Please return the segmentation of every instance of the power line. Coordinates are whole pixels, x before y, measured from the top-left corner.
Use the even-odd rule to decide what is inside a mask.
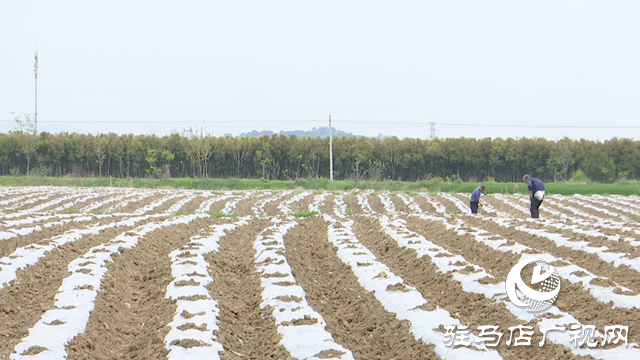
[[[640,126],[630,126],[600,125],[533,125],[515,125],[493,124],[467,124],[445,123],[437,123],[442,126],[459,127],[482,127],[505,128],[572,128],[595,129],[640,129]]]
[[[162,120],[99,120],[95,121],[79,120],[48,120],[40,122],[49,124],[54,123],[77,124],[85,124],[89,125],[94,124],[175,124],[173,125],[188,124],[192,122],[188,121]],[[210,120],[205,122],[217,124],[222,123],[232,122],[236,125],[239,123],[263,123],[267,122],[272,123],[325,123],[327,120],[240,120],[235,119],[231,120]],[[5,119],[0,121],[0,123],[13,123],[16,121]]]
[[[472,127],[495,128],[578,128],[601,129],[640,129],[640,126],[631,126],[623,125],[625,126],[605,125],[600,126],[580,125],[536,125],[488,124],[478,123],[480,124],[460,123],[443,123],[439,122],[435,123],[430,122],[426,123],[422,122],[412,122],[390,121],[378,122],[374,121],[354,120],[340,120],[341,122],[350,123],[357,123],[370,124],[395,126],[400,125],[420,126],[425,127],[432,127],[434,123],[439,126],[462,127]]]
[[[435,132],[435,123],[440,127],[460,127],[483,128],[536,128],[577,129],[640,129],[640,126],[620,125],[534,125],[516,124],[454,123],[432,122],[387,121],[363,120],[340,120],[341,123],[350,123],[383,126],[394,126],[427,127],[432,128]],[[174,125],[189,124],[189,121],[162,120],[98,120],[94,121],[66,120],[41,120],[39,124],[81,124],[85,125],[108,124],[169,124]],[[227,126],[236,127],[240,124],[259,124],[264,125],[267,123],[272,124],[289,124],[293,123],[300,124],[304,123],[307,124],[315,123],[319,124],[326,123],[326,120],[312,120],[308,119],[288,120],[263,119],[257,120],[240,120],[236,119],[228,120],[211,120],[206,122],[217,127],[223,127]],[[3,119],[0,123],[15,123],[15,120]]]

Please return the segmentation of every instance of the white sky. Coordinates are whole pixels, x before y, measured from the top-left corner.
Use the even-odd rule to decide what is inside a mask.
[[[438,137],[502,137],[543,136],[553,139],[565,136],[604,140],[616,136],[640,139],[640,129],[575,129],[491,128],[485,124],[624,126],[640,126],[640,4],[637,0],[617,1],[377,1],[277,1],[90,1],[2,1],[0,5],[0,131],[13,129],[10,112],[34,113],[33,54],[37,45],[40,57],[38,100],[39,130],[166,134],[172,129],[205,124],[216,135],[254,130],[291,130],[325,126],[329,113],[338,129],[369,136],[377,134],[429,138],[429,121],[437,122]],[[474,124],[478,127],[450,127],[447,123]]]

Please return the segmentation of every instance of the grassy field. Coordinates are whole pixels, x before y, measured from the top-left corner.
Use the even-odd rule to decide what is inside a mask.
[[[0,178],[0,186],[68,186],[91,187],[103,186],[146,188],[208,189],[213,190],[273,189],[293,189],[297,188],[317,190],[340,190],[363,189],[399,191],[416,191],[471,192],[482,183],[445,182],[438,178],[419,182],[381,181],[331,181],[327,179],[292,180],[286,181],[250,179],[168,179],[164,180],[154,179],[118,179],[100,178],[66,178],[44,177],[11,177],[5,176]],[[640,184],[636,181],[625,181],[613,184],[586,184],[552,183],[546,184],[547,193],[568,195],[575,194],[597,194],[640,195]],[[527,188],[524,183],[505,183],[485,182],[488,193],[527,193]]]

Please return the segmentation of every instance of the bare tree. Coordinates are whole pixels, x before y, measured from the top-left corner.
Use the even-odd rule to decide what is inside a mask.
[[[209,136],[205,136],[201,133],[201,137],[198,137],[197,132],[194,136],[193,131],[189,131],[190,139],[188,151],[188,155],[194,167],[194,173],[197,169],[198,176],[201,178],[207,178],[207,162],[211,154],[212,148],[212,140]]]

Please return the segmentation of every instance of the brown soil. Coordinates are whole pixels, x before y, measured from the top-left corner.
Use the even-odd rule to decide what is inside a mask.
[[[596,255],[574,250],[564,247],[558,247],[553,241],[510,228],[502,227],[490,221],[484,221],[480,219],[468,219],[467,224],[474,227],[486,230],[492,233],[498,234],[508,239],[512,239],[524,245],[553,255],[558,258],[562,258],[586,269],[597,275],[613,279],[620,284],[640,293],[640,277],[637,271],[633,270],[626,266],[617,267],[603,261]]]
[[[20,235],[10,239],[0,241],[0,258],[11,255],[17,248],[26,246],[31,244],[35,244],[47,239],[60,235],[72,229],[83,229],[101,222],[99,220],[94,218],[92,220],[80,223],[76,222],[71,222],[66,224],[43,228],[41,231],[36,231],[28,235],[20,236]],[[114,219],[105,219],[102,223],[110,223],[116,220]],[[54,221],[53,219],[48,221]]]
[[[424,212],[431,215],[437,214],[437,212],[434,206],[428,202],[428,201],[425,197],[420,195],[417,195],[413,197],[414,200],[422,210]]]
[[[39,206],[43,204],[54,200],[63,197],[68,196],[68,194],[63,194],[57,193],[55,194],[49,194],[49,195],[46,199],[37,201],[33,203],[25,204],[22,205],[18,204],[13,204],[16,205],[12,208],[19,210],[26,210]],[[44,209],[40,211],[43,211],[47,209]],[[58,206],[62,204],[57,205]]]
[[[492,206],[497,210],[509,214],[511,217],[525,219],[531,216],[502,201],[495,198],[494,196],[489,195],[482,198],[482,202],[483,201]],[[543,208],[540,208],[541,216],[549,217],[543,214]],[[516,203],[518,202],[514,199],[510,199]]]
[[[264,207],[264,211],[267,216],[276,216],[281,214],[280,209],[278,209],[278,207],[282,202],[290,200],[294,195],[295,197],[295,192],[278,200],[267,203]]]
[[[349,213],[355,215],[361,214],[363,213],[363,209],[362,208],[358,203],[357,195],[345,195],[344,197],[344,201],[347,206],[347,213]]]
[[[250,216],[248,215],[254,216],[253,210],[252,208],[259,199],[255,197],[254,197],[244,200],[243,200],[238,203],[234,212],[238,214],[240,216]]]
[[[152,210],[148,213],[146,214],[160,214],[164,213],[170,208],[177,203],[183,200],[187,196],[178,196],[180,197],[173,198],[165,202],[160,206],[159,206]]]
[[[22,198],[22,200],[20,201],[24,201],[38,197],[46,195],[46,192],[30,192],[32,193],[28,193],[7,195],[1,198],[0,197],[0,201],[6,202],[11,201],[12,201],[18,198]],[[5,205],[7,208],[11,208],[15,206],[21,202],[15,202],[13,204]]]
[[[393,203],[395,206],[397,211],[403,213],[412,213],[412,210],[396,195],[391,195],[390,198]]]
[[[622,237],[622,239],[627,238],[631,238],[637,240],[635,241],[640,241],[640,235],[636,233],[632,230],[623,230],[611,229],[600,226],[590,225],[591,226],[586,226],[582,224],[577,223],[576,225],[585,229],[586,230],[596,230],[606,235],[613,236],[618,236],[618,235]],[[620,240],[623,241],[625,240]]]
[[[539,330],[533,337],[531,342],[537,346],[517,347],[507,347],[505,343],[509,336],[508,327],[520,325],[536,326],[518,319],[507,310],[503,304],[497,304],[481,295],[464,292],[459,283],[453,279],[450,274],[443,274],[439,272],[436,266],[432,264],[428,256],[418,258],[415,251],[400,248],[394,240],[385,235],[377,220],[366,218],[358,218],[354,227],[359,240],[367,247],[398,276],[402,277],[407,285],[415,286],[427,300],[447,310],[475,333],[477,326],[491,324],[500,326],[500,330],[505,333],[497,348],[504,359],[515,360],[539,358],[550,359],[576,359],[583,358],[572,355],[569,348],[547,342],[544,347],[538,347],[537,343],[542,339]]]
[[[430,345],[426,345],[416,340],[410,332],[410,324],[405,321],[399,321],[394,314],[387,312],[373,294],[360,286],[356,277],[351,271],[337,256],[326,235],[327,224],[319,218],[311,218],[300,222],[300,225],[289,231],[285,238],[287,260],[290,265],[298,283],[305,289],[307,300],[311,307],[322,315],[327,324],[326,329],[333,335],[336,342],[352,351],[356,359],[437,359]]]
[[[452,213],[460,211],[456,205],[451,201],[441,196],[437,195],[432,197],[437,201],[439,202],[443,205],[444,205],[447,211],[448,212]]]
[[[385,208],[380,199],[378,195],[367,195],[367,198],[371,207],[375,213],[381,214],[385,212]]]
[[[233,198],[226,198],[228,199],[220,200],[218,201],[213,203],[210,207],[208,211],[212,212],[213,213],[220,213],[225,207],[228,202],[235,199]]]
[[[506,280],[509,271],[520,259],[519,255],[498,251],[479,243],[470,235],[459,235],[452,231],[447,230],[444,225],[438,222],[428,221],[412,218],[407,219],[408,228],[423,235],[436,244],[443,247],[452,253],[464,256],[466,260],[482,267],[493,276],[502,281]],[[558,306],[561,310],[569,313],[584,324],[592,324],[602,329],[614,323],[628,325],[632,328],[640,328],[640,312],[636,310],[620,309],[612,309],[612,304],[607,305],[599,302],[578,284],[572,284],[565,280],[561,280],[561,291],[554,305]],[[638,341],[638,334],[631,333],[629,337],[635,339],[629,341]]]
[[[46,215],[42,216],[37,214],[25,214],[22,216],[20,216],[9,219],[6,219],[6,221],[13,221],[24,220],[28,218],[31,219],[34,219],[27,223],[19,225],[12,225],[8,226],[4,225],[0,225],[0,231],[8,231],[14,229],[28,228],[37,226],[41,226],[46,223],[55,222],[61,220],[55,217],[49,217],[52,215]]]
[[[587,236],[587,235],[576,233],[572,230],[568,229],[559,229],[555,227],[549,227],[533,223],[527,223],[526,226],[535,229],[541,229],[547,232],[560,234],[565,237],[572,239],[572,241],[585,241],[595,247],[607,247],[613,252],[618,252],[628,254],[630,258],[639,257],[640,255],[640,249],[637,247],[632,245],[628,242],[624,241],[613,241],[600,237]],[[587,227],[585,230],[589,230]]]
[[[335,195],[329,195],[324,198],[324,202],[322,206],[319,207],[320,213],[323,214],[334,214],[333,207],[334,209],[335,202],[334,204],[335,199]]]
[[[109,194],[105,194],[101,196],[87,200],[81,201],[73,205],[73,208],[77,209],[81,209],[93,203],[103,201],[109,198],[116,196],[116,194],[110,193]]]
[[[610,229],[599,226],[591,226],[591,228],[604,234],[614,236],[619,235],[623,237],[630,237],[640,241],[640,236],[632,231],[625,231]],[[543,204],[540,210],[540,214],[541,218],[547,218],[560,221],[564,220],[560,216],[552,215],[546,211],[546,208],[551,208],[555,210],[568,215],[574,218],[574,214],[556,206],[550,205],[548,202]],[[529,215],[509,207],[509,209],[513,209],[514,214],[504,211],[515,217],[522,218],[529,218]],[[576,222],[575,224],[578,226],[588,230],[589,228],[580,223]],[[503,202],[493,199],[493,201],[506,206]],[[518,203],[528,209],[528,205],[524,203]],[[576,220],[583,219],[576,216]],[[575,223],[569,219],[568,223]],[[592,221],[592,219],[587,219],[587,221]]]
[[[128,193],[130,194],[126,194],[126,196],[119,200],[106,204],[105,204],[94,210],[92,211],[98,213],[105,211],[109,208],[123,201],[126,201],[137,195],[134,193]],[[119,196],[121,194],[115,194],[114,192],[113,197]]]
[[[311,193],[313,194],[309,195],[301,200],[292,204],[291,206],[292,212],[300,212],[304,213],[309,212],[309,207],[312,203],[315,196],[315,194]]]
[[[567,206],[572,207],[590,215],[592,215],[600,218],[605,219],[620,221],[620,219],[592,209],[583,206],[578,203],[563,200],[553,199],[553,202]],[[574,213],[564,209],[558,208],[558,211],[562,211],[562,212],[571,214],[573,217]]]
[[[125,208],[121,209],[117,209],[116,212],[121,213],[119,212],[126,213],[132,213],[139,209],[141,209],[146,206],[160,199],[166,195],[162,194],[154,194],[156,195],[147,196],[147,197],[135,202],[129,203]]]
[[[47,207],[43,209],[39,210],[39,212],[63,213],[69,210],[70,209],[80,209],[80,206],[77,205],[76,201],[81,199],[88,195],[89,194],[83,194],[83,195],[72,198],[53,205]],[[63,210],[58,210],[54,212],[54,208],[55,209],[59,207],[68,205],[71,204],[71,206]],[[93,199],[89,201],[93,203]]]
[[[165,298],[166,288],[172,280],[170,259],[168,255],[171,251],[189,242],[189,237],[197,234],[211,223],[211,219],[198,219],[189,224],[165,227],[150,233],[140,240],[136,247],[115,255],[112,262],[107,265],[109,270],[105,276],[85,333],[78,336],[67,345],[68,359],[157,359],[164,358],[168,352],[164,345],[164,339],[169,330],[166,325],[172,320],[176,310],[174,302]]]
[[[466,196],[462,195],[454,194],[450,194],[467,204],[470,202],[470,198]],[[490,217],[497,216],[494,214],[490,214],[484,211],[482,207],[479,207],[479,214],[485,217]],[[483,202],[490,203],[488,202],[487,201],[488,197],[483,197],[481,201]],[[517,217],[521,214],[514,214],[514,217]],[[517,211],[514,208],[513,211]]]
[[[220,354],[223,360],[251,359],[262,360],[273,359],[292,360],[285,348],[279,344],[281,336],[277,333],[271,307],[260,309],[262,288],[259,275],[254,264],[254,254],[253,243],[260,232],[270,225],[270,221],[262,220],[256,220],[247,226],[239,228],[221,239],[219,252],[211,253],[205,257],[210,264],[209,273],[214,280],[208,287],[212,297],[217,301],[220,309],[219,322],[220,330],[214,332],[225,351]]]
[[[202,196],[197,196],[196,198],[183,206],[180,210],[181,213],[186,214],[192,214],[196,212],[201,204],[208,199],[208,197]]]
[[[37,263],[22,270],[18,271],[16,280],[0,291],[0,338],[4,339],[0,343],[0,358],[8,359],[10,354],[21,339],[28,335],[28,329],[34,325],[47,310],[53,308],[55,302],[54,298],[64,278],[68,276],[67,267],[72,260],[85,253],[92,247],[106,242],[123,232],[132,229],[128,227],[122,227],[118,229],[108,229],[97,235],[85,236],[78,240],[55,249]],[[143,222],[135,225],[140,226]]]

